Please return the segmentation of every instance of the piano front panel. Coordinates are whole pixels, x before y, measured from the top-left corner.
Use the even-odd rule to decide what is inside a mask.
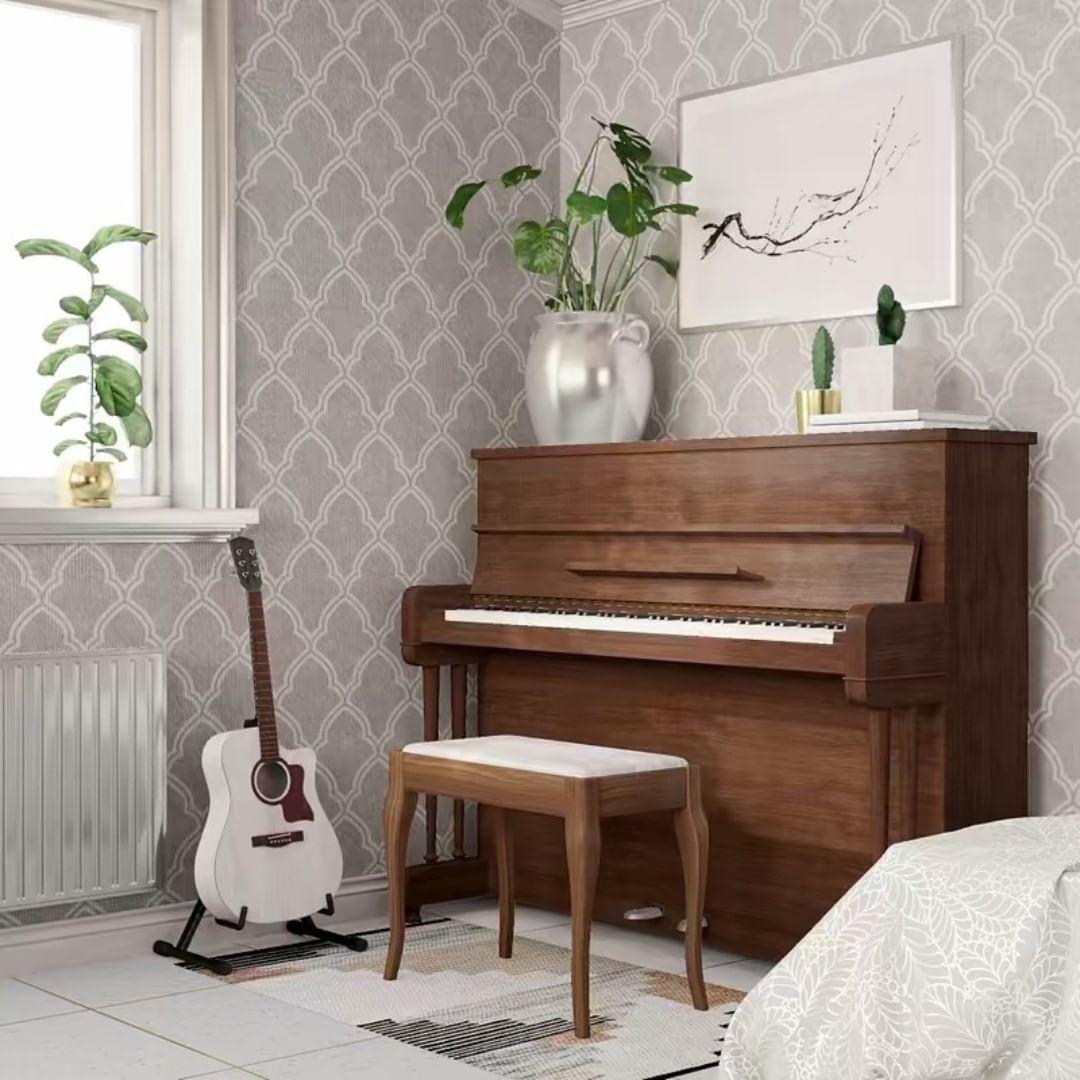
[[[856,525],[898,523],[917,529],[923,540],[915,599],[944,599],[945,441],[872,441],[866,437],[806,436],[769,439],[719,440],[710,444],[675,443],[642,451],[606,447],[590,453],[572,452],[579,448],[547,448],[539,451],[478,453],[478,529],[545,524],[619,528],[627,525],[664,530],[677,524],[682,527],[729,525]]]
[[[868,710],[847,703],[840,680],[821,676],[571,657],[493,655],[482,669],[480,730],[484,734],[513,733],[678,754],[702,765],[705,802],[712,828],[707,907],[710,943],[755,955],[780,955],[798,940],[877,857],[868,807],[873,804],[868,744]],[[605,822],[597,905],[598,918],[619,923],[627,909],[657,904],[665,909],[664,927],[672,929],[683,916],[681,872],[669,814]],[[515,823],[519,901],[568,910],[562,826],[558,820],[521,815]],[[932,803],[924,802],[917,822],[921,831],[937,831]],[[938,733],[926,725],[922,750],[926,765],[934,758]],[[931,779],[925,779],[927,794],[937,789]]]

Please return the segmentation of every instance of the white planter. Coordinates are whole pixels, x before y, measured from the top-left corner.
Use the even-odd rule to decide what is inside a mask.
[[[847,414],[885,412],[908,409],[933,409],[936,403],[934,356],[928,349],[894,345],[845,348],[842,352],[840,378],[843,412]]]

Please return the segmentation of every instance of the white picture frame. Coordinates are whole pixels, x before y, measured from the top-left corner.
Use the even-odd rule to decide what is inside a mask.
[[[828,320],[874,313],[879,286],[890,283],[907,310],[951,307],[961,304],[962,158],[962,46],[960,36],[947,36],[881,54],[684,97],[678,103],[680,165],[694,177],[681,188],[680,200],[700,207],[698,218],[683,218],[680,239],[679,330],[689,333],[753,326]],[[705,240],[713,240],[710,255],[703,257]]]

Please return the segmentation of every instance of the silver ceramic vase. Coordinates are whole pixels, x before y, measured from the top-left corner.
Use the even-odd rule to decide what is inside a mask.
[[[635,316],[598,312],[570,312],[540,315],[526,365],[526,401],[534,431],[540,444],[597,443],[637,441],[644,433],[653,393],[653,371],[648,349],[650,331],[645,321]]]

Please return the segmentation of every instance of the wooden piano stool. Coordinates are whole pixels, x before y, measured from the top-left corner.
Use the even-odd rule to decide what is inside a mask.
[[[590,1037],[589,974],[590,933],[601,846],[602,819],[671,810],[683,869],[686,919],[686,971],[694,1007],[702,1012],[708,1008],[702,968],[702,928],[710,831],[703,806],[699,769],[674,756],[516,736],[492,736],[444,742],[416,743],[390,754],[389,786],[384,811],[388,868],[391,932],[383,978],[396,980],[402,956],[406,916],[406,854],[409,832],[419,793],[472,800],[490,808],[495,822],[499,904],[499,956],[506,959],[512,956],[514,920],[514,875],[512,833],[508,821],[509,812],[518,811],[563,818],[571,902],[572,949],[571,970],[574,1026],[578,1038]]]

